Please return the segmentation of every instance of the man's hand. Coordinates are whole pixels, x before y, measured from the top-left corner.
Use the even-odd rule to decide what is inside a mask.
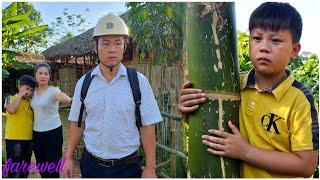
[[[215,155],[226,156],[231,158],[236,159],[244,160],[245,158],[251,150],[251,146],[241,135],[239,131],[236,126],[231,123],[229,120],[228,125],[232,130],[232,134],[219,130],[209,129],[209,133],[213,135],[203,135],[202,138],[202,142],[208,147],[207,151]]]
[[[70,158],[66,158],[65,161],[65,165],[63,169],[63,174],[64,178],[73,178],[74,176],[74,166],[73,162],[72,157]]]
[[[145,178],[157,178],[155,171],[155,169],[153,168],[144,168],[142,172],[142,176],[140,177]]]
[[[181,91],[179,97],[179,102],[178,107],[179,105],[179,110],[184,113],[190,113],[194,111],[199,108],[199,104],[200,104],[206,101],[206,97],[205,93],[203,93],[201,89],[199,89],[189,88],[191,87],[191,83],[189,82],[185,82],[182,86]]]

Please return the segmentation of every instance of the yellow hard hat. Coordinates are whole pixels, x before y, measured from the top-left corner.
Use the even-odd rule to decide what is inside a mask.
[[[94,29],[93,36],[94,37],[106,35],[118,35],[129,36],[128,28],[127,27],[124,21],[118,16],[112,14],[108,14],[99,20]]]

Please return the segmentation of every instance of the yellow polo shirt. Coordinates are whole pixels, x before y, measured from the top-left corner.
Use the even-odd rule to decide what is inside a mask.
[[[30,100],[22,99],[20,104],[16,112],[12,114],[11,114],[7,112],[6,123],[5,135],[5,139],[12,140],[32,140],[32,136],[33,130],[32,132],[33,124],[33,113],[32,109],[30,105]],[[7,96],[5,106],[9,105],[14,100],[16,96]]]
[[[255,86],[254,76],[255,70],[253,69],[248,73],[241,76],[241,94],[240,117],[240,133],[246,138],[250,144],[263,149],[284,152],[288,152],[318,149],[319,144],[318,119],[317,112],[315,108],[313,98],[310,90],[297,81],[295,81],[289,70],[286,70],[288,77],[277,86],[266,91],[260,90],[256,84]],[[253,166],[244,162],[242,168],[242,177],[247,178],[261,178],[284,177],[288,177],[279,174],[271,173]]]

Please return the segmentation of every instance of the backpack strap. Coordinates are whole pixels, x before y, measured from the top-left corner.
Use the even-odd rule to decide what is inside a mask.
[[[93,70],[91,70],[87,72],[84,79],[81,90],[80,100],[81,102],[81,106],[79,115],[78,120],[78,126],[80,129],[82,122],[83,114],[85,107],[84,100],[86,97],[88,89],[91,83],[92,79],[91,75]]]
[[[125,67],[127,68],[127,72],[130,84],[132,91],[135,104],[135,113],[136,125],[138,129],[139,133],[140,131],[140,127],[142,127],[141,114],[140,110],[141,98],[141,93],[139,85],[137,70],[135,68]]]

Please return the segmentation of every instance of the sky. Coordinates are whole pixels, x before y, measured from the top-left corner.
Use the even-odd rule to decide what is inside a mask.
[[[109,2],[101,1],[97,2],[75,1],[65,1],[57,0],[55,1],[29,1],[34,5],[37,10],[41,11],[43,19],[45,23],[50,24],[54,21],[56,17],[61,16],[64,8],[68,9],[72,12],[83,15],[89,24],[87,25],[88,29],[92,27],[96,24],[99,19],[110,12],[118,15],[126,11],[125,1],[113,1]],[[320,18],[320,0],[288,0],[284,2],[288,2],[292,5],[298,10],[302,17],[303,23],[303,29],[302,33],[301,42],[302,51],[307,51],[315,53],[320,56],[320,33],[318,32],[320,28],[320,22],[318,18]],[[235,9],[236,7],[236,20],[237,30],[241,31],[248,32],[248,22],[251,12],[263,2],[266,1],[258,0],[236,0]],[[10,4],[10,1],[6,0],[8,1],[2,3],[2,8],[4,8]],[[87,7],[90,11],[88,12],[84,11]]]

